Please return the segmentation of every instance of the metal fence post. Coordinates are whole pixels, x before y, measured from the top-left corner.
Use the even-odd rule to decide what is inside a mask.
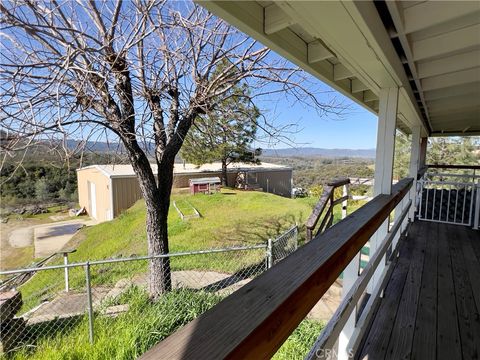
[[[267,244],[267,269],[271,268],[273,265],[273,243],[272,239],[269,238]]]
[[[92,294],[90,280],[90,264],[88,261],[85,266],[86,284],[87,298],[88,314],[89,336],[90,343],[93,344],[94,338],[94,326],[93,322],[94,318],[92,300]]]
[[[68,292],[69,292],[69,270],[67,266],[68,264],[68,253],[64,251],[63,256],[65,268],[64,268],[65,286],[65,291]]]
[[[63,254],[63,258],[65,267],[64,269],[65,287],[65,291],[68,292],[69,292],[69,275],[68,260],[68,256],[71,252],[72,253],[76,252],[76,249],[71,249],[73,250],[66,250],[62,252],[61,253]],[[56,254],[60,254],[60,252],[59,253]]]

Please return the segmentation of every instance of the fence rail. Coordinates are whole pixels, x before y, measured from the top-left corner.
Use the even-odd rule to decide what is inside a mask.
[[[80,336],[93,343],[97,332],[96,328],[116,317],[127,316],[136,310],[129,310],[135,292],[137,297],[148,291],[148,262],[153,259],[166,257],[170,258],[172,290],[167,297],[193,298],[193,302],[201,305],[200,313],[209,308],[201,304],[207,303],[212,306],[218,301],[241,287],[297,249],[298,243],[298,229],[296,225],[268,243],[261,244],[172,253],[164,255],[121,258],[70,263],[62,258],[54,259],[58,263],[21,269],[1,271],[0,276],[28,277],[26,282],[12,286],[0,282],[3,294],[20,292],[21,297],[13,299],[18,310],[7,319],[2,315],[2,337],[0,338],[4,351],[22,351],[33,348],[35,344],[50,339],[58,339],[64,336]],[[185,309],[183,314],[181,308],[178,314],[171,314],[178,310],[171,308],[169,313],[159,313],[159,322],[176,316],[183,320],[192,310]],[[180,324],[180,320],[173,321]]]

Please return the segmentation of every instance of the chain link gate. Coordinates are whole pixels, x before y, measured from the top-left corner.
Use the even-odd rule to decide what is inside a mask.
[[[281,235],[275,239],[268,239],[267,250],[267,267],[270,268],[277,263],[298,249],[298,227],[296,223],[294,226],[289,229]]]

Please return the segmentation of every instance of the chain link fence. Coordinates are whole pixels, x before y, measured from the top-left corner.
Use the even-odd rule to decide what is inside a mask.
[[[183,325],[192,320],[253,279],[275,263],[297,249],[298,231],[296,225],[272,242],[271,250],[266,243],[260,245],[168,254],[168,256],[124,258],[68,264],[62,264],[62,260],[52,261],[52,265],[34,268],[1,272],[0,276],[24,276],[27,280],[15,289],[3,289],[1,293],[1,343],[3,352],[12,354],[18,359],[30,357],[49,358],[48,350],[58,358],[71,356],[72,350],[77,358],[91,357],[87,345],[104,349],[122,349],[131,353],[119,356],[125,358],[136,357]],[[169,291],[153,302],[149,296],[148,268],[150,260],[169,257],[170,274]],[[108,353],[100,357],[117,357],[118,354]],[[130,344],[119,344],[126,341]]]
[[[283,259],[293,252],[298,248],[298,227],[296,223],[295,225],[288,230],[284,233],[275,239],[269,239],[267,245],[267,265],[269,268]]]

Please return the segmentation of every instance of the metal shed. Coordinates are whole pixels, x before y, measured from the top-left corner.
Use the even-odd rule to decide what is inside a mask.
[[[131,165],[93,165],[77,169],[79,204],[87,210],[88,214],[99,222],[111,220],[130,207],[142,197],[137,178]],[[292,179],[292,168],[276,164],[264,163],[259,165],[255,164],[237,163],[229,165],[227,175],[229,184],[234,184],[239,172],[249,172],[250,181],[256,182],[263,191],[286,197],[291,197]],[[174,169],[174,188],[190,188],[190,180],[210,177],[221,177],[221,163],[213,163],[200,166],[178,163]],[[157,173],[156,165],[152,165],[152,169]]]

